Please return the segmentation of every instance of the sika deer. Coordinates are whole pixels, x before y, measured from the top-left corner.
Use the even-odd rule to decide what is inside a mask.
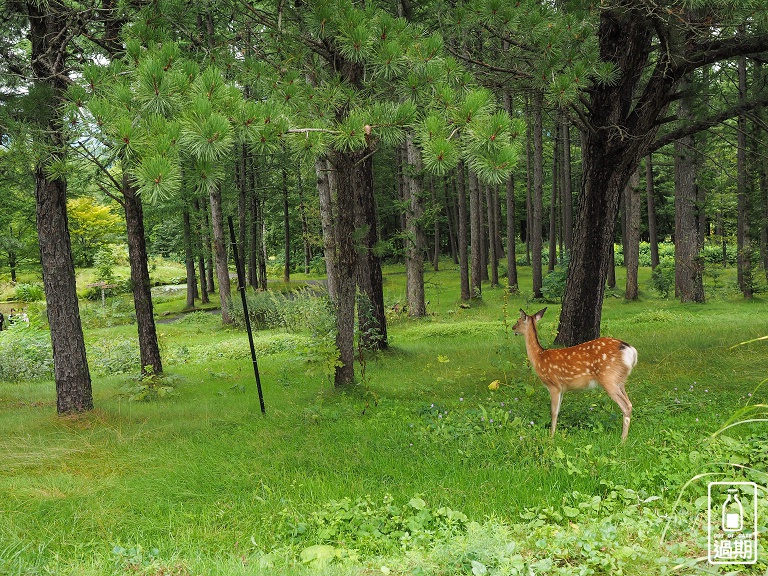
[[[638,354],[636,349],[621,340],[610,338],[600,338],[578,345],[561,349],[543,349],[539,342],[536,325],[548,308],[544,308],[532,316],[528,316],[521,308],[521,316],[513,328],[515,334],[524,336],[528,357],[535,371],[549,391],[551,399],[551,436],[555,435],[558,414],[561,406],[562,396],[565,391],[593,388],[599,384],[619,406],[623,414],[622,442],[626,440],[631,418],[632,405],[625,391],[625,383],[633,368],[637,364]]]

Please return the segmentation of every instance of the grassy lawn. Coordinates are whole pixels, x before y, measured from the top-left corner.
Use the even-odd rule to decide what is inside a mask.
[[[746,404],[766,404],[767,342],[733,345],[768,334],[768,307],[762,296],[749,303],[725,292],[703,305],[684,305],[657,297],[649,288],[650,271],[641,271],[642,299],[632,304],[609,292],[603,314],[603,334],[626,340],[638,349],[640,360],[626,387],[635,409],[627,443],[620,444],[620,409],[601,391],[565,394],[555,440],[549,438],[549,396],[528,365],[523,341],[510,333],[520,307],[530,312],[549,306],[539,330],[543,346],[552,345],[560,306],[527,302],[526,297],[484,287],[482,302],[460,307],[457,269],[445,261],[442,272],[426,274],[429,317],[413,321],[393,310],[405,300],[405,275],[396,267],[385,269],[386,302],[392,309],[389,351],[368,355],[356,368],[360,384],[344,391],[333,390],[313,352],[313,338],[307,333],[268,329],[255,334],[267,414],[260,413],[245,333],[221,326],[217,316],[202,311],[158,326],[171,395],[148,402],[128,400],[140,382],[122,372],[135,344],[135,325],[93,321],[86,334],[94,376],[95,412],[78,418],[57,418],[53,383],[37,381],[0,384],[0,574],[533,574],[694,574],[705,568],[707,481],[745,479],[766,485],[768,427],[763,423],[739,426],[711,439],[723,423]],[[158,313],[181,311],[184,293],[159,297]],[[764,548],[752,573],[765,574],[768,555]],[[760,502],[761,527],[768,521],[765,492]],[[530,291],[530,269],[522,269],[522,291]],[[713,472],[685,487],[688,479]]]

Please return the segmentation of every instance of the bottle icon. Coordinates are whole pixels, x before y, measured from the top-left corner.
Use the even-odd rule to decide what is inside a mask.
[[[739,497],[739,492],[738,488],[728,489],[728,494],[722,508],[722,530],[729,533],[738,532],[743,529],[743,507]]]

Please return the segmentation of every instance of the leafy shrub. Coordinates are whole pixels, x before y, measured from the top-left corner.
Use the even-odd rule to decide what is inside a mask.
[[[0,381],[16,382],[29,380],[48,379],[53,378],[53,356],[49,333],[19,324],[12,329],[0,332]]]
[[[552,272],[548,273],[544,278],[542,282],[542,295],[547,302],[561,302],[564,295],[566,283],[569,259],[566,253]]]
[[[218,310],[211,312],[200,310],[183,315],[180,319],[176,321],[176,324],[198,326],[217,326],[221,325],[221,318]]]
[[[112,337],[103,339],[96,343],[89,345],[87,353],[90,370],[97,375],[106,375],[130,373],[138,373],[140,369],[140,355],[138,345],[134,339]]]
[[[704,245],[703,252],[703,256],[706,263],[723,266],[723,249],[722,244],[718,244],[709,242]],[[737,260],[737,250],[736,246],[730,243],[726,243],[726,255],[725,260],[728,265],[735,265]]]
[[[91,328],[101,328],[129,324],[135,321],[135,311],[130,300],[118,299],[112,299],[107,301],[105,306],[101,306],[101,297],[99,291],[98,303],[81,306],[80,311],[81,320],[84,327]]]
[[[432,508],[419,496],[412,497],[406,504],[397,505],[391,496],[386,495],[380,503],[367,497],[353,501],[349,498],[329,502],[306,518],[292,517],[284,512],[284,528],[286,535],[297,543],[307,541],[318,542],[327,547],[310,546],[302,551],[302,559],[310,562],[320,558],[319,552],[331,556],[337,556],[329,545],[343,542],[346,547],[365,553],[377,554],[418,547],[427,547],[438,538],[465,531],[468,520],[467,516],[448,507]]]
[[[659,265],[652,271],[651,278],[651,283],[654,289],[664,298],[668,298],[670,293],[674,289],[675,275],[675,266],[674,259],[666,257],[661,259]]]
[[[24,302],[37,302],[45,299],[43,287],[38,284],[18,283],[15,288],[15,299]]]
[[[145,402],[154,401],[177,395],[177,391],[173,383],[173,379],[167,376],[156,375],[150,369],[136,382],[130,383],[121,388],[121,393],[127,396],[130,401],[141,401]],[[148,366],[145,368],[149,369],[152,367]]]
[[[286,295],[270,291],[264,292],[247,291],[246,296],[249,316],[252,327],[256,329],[281,328],[294,332],[305,331],[318,335],[326,334],[334,328],[335,322],[327,293],[323,288],[306,287]],[[245,325],[242,304],[240,298],[233,298],[230,310],[235,324],[241,327]]]

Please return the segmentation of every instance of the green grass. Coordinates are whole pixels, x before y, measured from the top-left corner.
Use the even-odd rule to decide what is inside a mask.
[[[0,552],[0,573],[129,574],[379,573],[383,565],[393,573],[453,574],[492,573],[515,574],[524,564],[541,574],[572,573],[658,573],[707,553],[700,501],[707,484],[697,482],[683,494],[682,507],[672,508],[683,484],[698,473],[717,471],[726,479],[737,473],[717,461],[730,461],[766,470],[765,426],[744,426],[728,431],[745,450],[707,439],[739,407],[766,401],[765,389],[756,389],[768,372],[765,342],[731,346],[768,333],[768,307],[760,297],[749,303],[727,294],[702,306],[660,300],[647,290],[635,304],[608,295],[604,310],[604,333],[627,340],[639,350],[640,362],[626,386],[635,408],[627,444],[620,444],[621,414],[601,391],[566,394],[555,440],[549,440],[549,398],[527,364],[523,341],[510,334],[519,307],[531,312],[545,306],[485,286],[481,302],[459,307],[457,270],[444,262],[445,271],[427,274],[428,317],[415,321],[391,312],[390,350],[365,358],[365,376],[356,387],[337,392],[306,357],[313,341],[305,334],[269,330],[255,335],[268,414],[260,415],[245,334],[222,327],[215,316],[202,315],[158,326],[166,370],[177,395],[152,402],[129,402],[120,390],[136,382],[131,375],[99,375],[94,378],[95,412],[78,418],[56,417],[54,388],[50,381],[0,385]],[[402,516],[410,521],[415,541],[403,551],[399,537],[367,534],[365,527],[379,522],[394,526]],[[88,329],[88,345],[134,339],[135,325]],[[386,302],[391,306],[405,300],[405,277],[397,267],[385,269]],[[319,562],[301,562],[301,553],[316,544],[330,545],[339,558],[321,570]],[[550,304],[539,328],[543,345],[550,346],[555,333],[560,306]],[[444,506],[475,522],[451,524],[438,512]],[[162,311],[180,311],[185,301],[168,299]],[[667,518],[673,522],[665,542],[658,542]],[[530,286],[530,270],[522,268],[521,286]],[[423,511],[408,505],[420,498],[426,503]],[[487,388],[494,379],[503,383],[497,392]],[[640,283],[647,288],[649,272],[643,269]],[[764,473],[747,476],[766,485]],[[589,507],[595,496],[602,498],[598,510]]]

